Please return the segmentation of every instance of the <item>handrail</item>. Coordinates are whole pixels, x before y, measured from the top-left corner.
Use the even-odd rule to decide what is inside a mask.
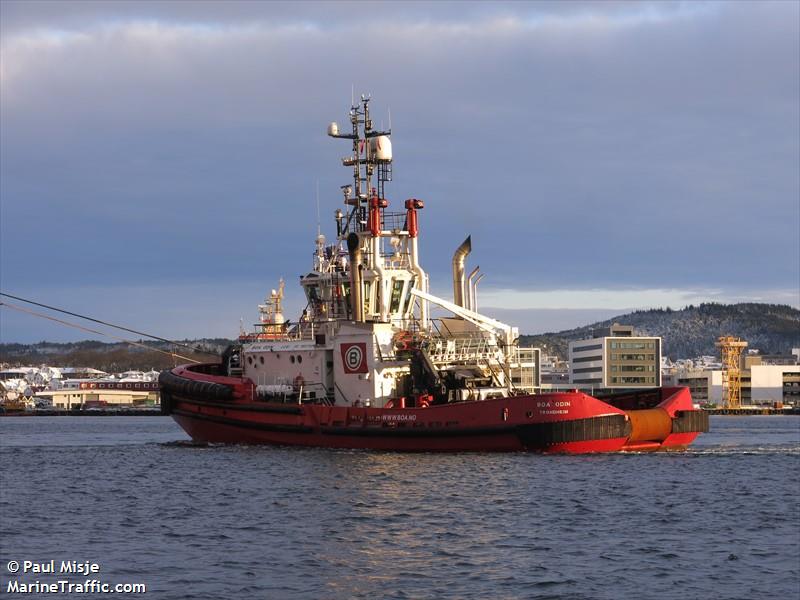
[[[331,403],[333,399],[330,395],[327,387],[321,382],[302,382],[298,387],[293,380],[290,384],[288,378],[280,377],[272,377],[273,383],[269,384],[257,381],[253,389],[254,399],[259,399],[263,397],[270,398],[278,398],[280,402],[285,403],[291,402],[300,404],[308,401],[319,402],[320,400],[327,404]],[[266,388],[274,388],[271,390]]]

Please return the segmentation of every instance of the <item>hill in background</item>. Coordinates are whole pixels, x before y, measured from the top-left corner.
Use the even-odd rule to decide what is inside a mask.
[[[663,309],[641,310],[617,316],[610,319],[574,329],[532,336],[521,336],[520,345],[546,347],[546,353],[568,358],[568,342],[592,337],[594,330],[605,328],[615,323],[634,326],[638,334],[662,337],[663,353],[672,359],[693,357],[703,355],[718,355],[719,351],[714,345],[720,335],[734,335],[747,341],[750,349],[757,349],[764,353],[788,353],[793,348],[800,347],[800,310],[784,305],[753,303],[726,304],[704,303],[697,306],[691,305],[681,310]]]
[[[70,343],[40,342],[36,344],[0,344],[0,362],[15,365],[39,365],[43,364],[62,367],[90,367],[111,373],[117,373],[132,370],[166,369],[189,362],[184,357],[211,363],[233,340],[219,339],[182,340],[175,344],[153,341],[137,341],[141,346],[121,342],[117,343],[107,343],[92,340]],[[189,346],[194,350],[188,349],[182,345]]]

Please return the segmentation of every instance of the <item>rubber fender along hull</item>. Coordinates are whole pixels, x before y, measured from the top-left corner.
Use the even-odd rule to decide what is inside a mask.
[[[224,401],[233,399],[233,389],[229,386],[220,383],[190,379],[173,374],[171,371],[162,371],[159,376],[159,384],[161,390],[165,390],[169,393],[196,398],[204,398]]]

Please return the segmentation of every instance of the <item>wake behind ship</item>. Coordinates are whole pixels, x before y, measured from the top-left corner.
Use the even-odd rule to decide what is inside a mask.
[[[350,130],[341,133],[336,122],[329,125],[328,136],[351,141],[352,153],[341,162],[353,170],[353,184],[342,186],[343,208],[335,211],[336,238],[330,245],[322,234],[317,235],[311,270],[299,279],[308,303],[297,323],[285,321],[282,310],[283,282],[259,308],[260,318],[254,333],[241,335],[238,344],[226,350],[219,363],[185,365],[160,374],[162,408],[196,441],[357,448],[396,451],[533,451],[570,453],[683,449],[709,427],[706,413],[694,409],[688,388],[661,388],[626,392],[597,398],[581,392],[537,393],[538,349],[520,347],[518,329],[477,312],[478,268],[466,274],[466,260],[472,248],[469,236],[453,255],[453,301],[431,295],[428,277],[420,264],[418,219],[425,202],[415,198],[405,200],[400,211],[392,212],[384,189],[392,177],[391,132],[374,129],[367,97],[350,110]]]

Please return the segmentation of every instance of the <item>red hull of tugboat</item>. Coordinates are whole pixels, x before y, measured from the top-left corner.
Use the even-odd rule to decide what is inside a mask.
[[[252,381],[215,375],[213,365],[178,367],[161,375],[162,407],[196,442],[284,445],[411,452],[518,451],[565,453],[672,450],[685,448],[703,431],[709,430],[707,413],[693,409],[688,388],[663,388],[619,395],[601,400],[580,392],[524,395],[470,402],[462,402],[418,408],[380,408],[333,406],[321,404],[295,404],[257,401]]]

